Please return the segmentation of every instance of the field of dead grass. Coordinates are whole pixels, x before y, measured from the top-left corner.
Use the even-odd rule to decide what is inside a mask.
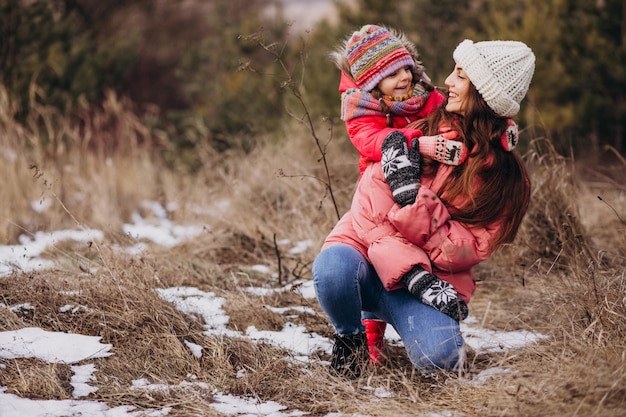
[[[337,219],[317,151],[306,129],[294,124],[281,137],[261,138],[253,153],[233,152],[217,155],[205,149],[203,168],[193,176],[164,166],[155,150],[142,145],[140,124],[121,113],[106,115],[116,121],[119,149],[108,154],[76,146],[85,134],[59,122],[50,122],[49,147],[38,146],[37,133],[11,121],[11,112],[5,103],[0,120],[1,173],[5,181],[0,190],[1,244],[16,244],[18,236],[67,228],[95,228],[106,233],[103,242],[59,245],[45,254],[59,265],[48,271],[20,272],[0,278],[0,303],[6,306],[27,303],[34,307],[24,313],[0,307],[0,331],[32,327],[97,336],[114,346],[114,356],[97,360],[96,391],[89,398],[115,405],[133,405],[139,409],[173,408],[169,416],[221,416],[211,406],[215,391],[179,384],[190,376],[218,391],[277,403],[321,417],[335,411],[347,415],[392,416],[440,415],[461,416],[626,416],[626,192],[623,181],[626,165],[618,165],[614,172],[590,178],[593,173],[576,171],[569,160],[559,157],[541,140],[527,156],[533,176],[533,202],[518,240],[478,267],[478,290],[470,306],[471,314],[479,319],[484,327],[499,330],[527,329],[546,335],[545,339],[519,350],[470,355],[470,376],[491,368],[505,368],[509,371],[476,385],[451,374],[428,380],[414,372],[400,348],[390,347],[387,365],[353,381],[330,376],[323,363],[295,363],[284,350],[238,338],[206,336],[199,317],[184,314],[158,296],[155,289],[186,285],[223,296],[231,329],[240,330],[252,325],[261,330],[280,330],[286,319],[266,308],[308,305],[316,311],[291,319],[323,337],[333,332],[319,306],[292,290],[263,297],[241,291],[243,286],[276,287],[311,278],[310,266],[324,238]],[[154,246],[136,256],[115,249],[116,245],[133,241],[120,227],[145,199],[176,206],[171,215],[177,223],[204,225],[204,233],[174,248]],[[29,359],[1,359],[0,386],[21,397],[41,399],[71,399],[70,366]],[[344,139],[335,139],[326,149],[332,180],[332,191],[340,212],[347,210],[357,177],[356,156]],[[310,248],[297,254],[282,253],[276,242],[286,239],[292,242],[311,240]],[[131,381],[142,378],[172,387],[163,391],[131,390]],[[89,308],[70,316],[59,312],[69,302]],[[277,273],[271,277],[249,271],[250,266],[264,264]],[[203,357],[197,359],[184,344],[183,339],[202,346]],[[371,386],[383,386],[395,395],[383,398],[372,395]],[[89,135],[97,144],[99,128],[96,122]]]

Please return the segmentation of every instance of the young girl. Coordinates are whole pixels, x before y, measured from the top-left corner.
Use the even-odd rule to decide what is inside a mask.
[[[530,197],[530,183],[524,163],[502,138],[526,93],[534,72],[535,58],[531,50],[522,42],[504,41],[473,42],[466,39],[452,54],[457,65],[445,81],[450,91],[445,105],[422,122],[421,129],[431,135],[450,129],[457,131],[469,150],[469,160],[457,167],[420,159],[417,146],[407,147],[405,138],[395,132],[385,141],[385,170],[380,163],[371,163],[361,176],[351,210],[340,220],[326,240],[313,266],[314,283],[318,300],[337,331],[330,368],[337,373],[358,376],[367,357],[365,327],[361,321],[361,311],[367,311],[392,324],[401,337],[408,356],[416,369],[427,372],[439,369],[452,370],[464,365],[464,344],[458,321],[464,314],[461,301],[467,304],[476,288],[471,267],[488,258],[501,244],[513,241],[527,209]],[[389,249],[389,238],[406,240],[404,250]],[[428,295],[424,290],[435,279],[447,286],[442,292],[431,286]],[[416,196],[396,192],[412,183]],[[415,257],[425,257],[425,264],[415,264]],[[399,166],[405,173],[397,176]]]
[[[394,130],[398,130],[406,136],[410,145],[414,138],[419,138],[419,150],[425,156],[446,164],[457,165],[463,162],[467,155],[466,149],[461,142],[452,140],[457,137],[456,132],[448,132],[442,135],[424,136],[420,130],[409,128],[408,124],[425,117],[437,109],[444,102],[444,97],[434,89],[425,73],[414,45],[406,39],[405,35],[377,25],[366,25],[353,34],[330,56],[341,71],[341,77],[339,89],[341,93],[341,116],[345,123],[349,137],[360,155],[359,166],[361,174],[369,163],[381,160],[381,146],[385,137]]]

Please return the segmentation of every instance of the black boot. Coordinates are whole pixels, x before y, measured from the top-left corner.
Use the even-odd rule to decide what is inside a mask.
[[[331,372],[337,375],[341,375],[353,378],[359,377],[362,371],[369,362],[369,353],[367,347],[366,333],[357,333],[359,334],[344,336],[338,335],[334,335],[335,342],[333,349],[330,367]]]

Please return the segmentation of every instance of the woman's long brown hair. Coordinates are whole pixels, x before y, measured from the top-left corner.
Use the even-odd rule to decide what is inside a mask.
[[[474,226],[484,227],[503,220],[501,232],[491,243],[492,248],[513,241],[528,207],[530,199],[530,183],[525,165],[517,153],[504,150],[500,139],[507,126],[507,119],[497,116],[486,103],[472,84],[470,84],[467,116],[463,117],[445,111],[445,105],[423,122],[421,129],[428,135],[436,135],[441,122],[447,124],[459,133],[469,152],[468,160],[454,169],[438,192],[440,198],[446,203],[453,219]],[[423,171],[427,174],[435,171],[439,165],[433,161],[425,161]],[[458,205],[460,201],[464,201],[463,205]]]

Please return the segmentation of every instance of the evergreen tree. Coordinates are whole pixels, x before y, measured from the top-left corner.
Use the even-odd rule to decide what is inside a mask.
[[[416,44],[427,72],[435,84],[444,87],[444,80],[452,70],[454,65],[452,54],[456,46],[464,39],[470,37],[471,29],[476,26],[477,16],[477,11],[475,7],[475,2],[467,1],[441,0],[437,1],[429,0],[419,0],[412,3],[408,13],[409,20],[404,30]]]
[[[276,63],[251,42],[245,42],[245,36],[263,28],[269,44],[284,39],[286,25],[280,20],[273,22],[264,21],[262,12],[269,0],[169,1],[138,0],[133,2],[89,0],[37,1],[0,0],[0,81],[21,104],[25,115],[31,99],[71,112],[79,105],[99,105],[107,89],[112,89],[120,96],[128,96],[141,108],[148,106],[159,110],[160,118],[184,147],[193,147],[196,142],[207,138],[221,149],[234,145],[235,137],[250,137],[249,133],[276,127],[284,112],[280,87],[272,77]],[[248,60],[255,60],[256,74],[239,71],[239,67]],[[40,92],[33,97],[32,91]]]
[[[89,101],[97,101],[103,97],[103,88],[108,87],[115,89],[120,88],[123,83],[126,70],[133,62],[137,46],[136,38],[128,33],[124,39],[102,36],[91,27],[82,9],[78,8],[74,2],[70,2],[61,9],[56,9],[48,2],[39,0],[31,3],[17,0],[0,0],[0,26],[2,41],[0,45],[0,80],[13,96],[17,97],[22,106],[23,112],[27,112],[33,84],[38,87],[39,94],[38,98],[48,104],[63,108],[73,105],[81,97]]]
[[[603,146],[609,144],[622,152],[626,147],[624,135],[626,76],[625,64],[626,14],[622,0],[587,1],[581,0],[503,0],[495,3],[484,0],[483,12],[478,30],[488,39],[504,38],[524,41],[532,48],[537,57],[536,70],[529,93],[529,101],[538,111],[540,119],[533,119],[533,111],[525,113],[529,123],[546,131],[564,153],[571,147],[597,154]]]

